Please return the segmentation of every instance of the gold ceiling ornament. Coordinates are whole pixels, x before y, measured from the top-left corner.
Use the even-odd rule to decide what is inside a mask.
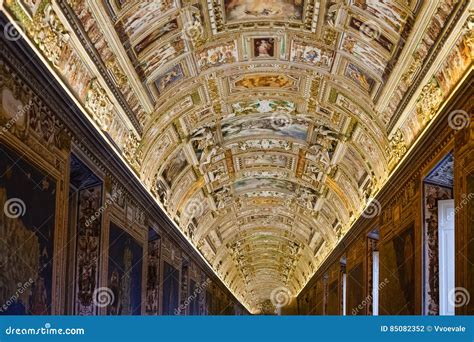
[[[33,24],[31,26],[30,33],[33,40],[44,55],[51,63],[51,64],[58,69],[61,55],[67,47],[67,43],[69,39],[69,35],[58,17],[51,3],[49,3],[42,9],[41,15],[35,16]]]
[[[126,76],[122,71],[122,70],[118,64],[117,60],[114,59],[106,61],[106,66],[109,71],[114,79],[118,87],[124,87],[127,83],[128,81]]]
[[[142,151],[140,148],[140,137],[133,131],[129,131],[128,135],[122,148],[123,154],[134,170],[137,172],[139,172],[142,161]]]
[[[425,124],[431,120],[435,115],[443,100],[443,96],[441,88],[434,77],[429,83],[422,88],[422,91],[418,98],[416,106],[416,112],[421,122]]]
[[[100,85],[97,79],[92,79],[86,93],[85,104],[86,109],[88,109],[90,114],[99,126],[103,131],[107,131],[110,127],[114,118],[113,105],[110,100],[106,93],[105,89]]]
[[[407,151],[407,147],[405,143],[405,141],[402,130],[398,129],[393,135],[391,139],[390,140],[390,145],[387,152],[391,157],[391,161],[390,166],[391,164],[393,168],[399,160],[405,155]]]
[[[445,0],[434,0],[419,6],[418,1],[385,3],[336,0],[296,1],[231,0],[141,1],[124,4],[71,0],[65,2],[44,0],[36,3],[20,0],[5,0],[8,14],[22,28],[101,129],[105,131],[152,194],[224,279],[228,286],[253,309],[258,310],[274,289],[284,285],[297,294],[356,218],[356,213],[387,178],[470,65],[473,54],[472,14],[468,14],[467,0],[454,0],[461,6],[447,7]],[[185,218],[183,209],[192,198],[208,203],[201,217]],[[451,18],[468,18],[465,25],[447,25]],[[296,242],[299,253],[291,252]]]

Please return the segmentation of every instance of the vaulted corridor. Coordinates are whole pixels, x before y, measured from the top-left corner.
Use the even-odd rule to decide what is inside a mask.
[[[70,0],[3,0],[0,21],[0,208],[0,315],[42,315],[473,315],[474,303],[469,297],[474,288],[474,130],[473,111],[474,2],[465,0],[214,0],[92,1]]]

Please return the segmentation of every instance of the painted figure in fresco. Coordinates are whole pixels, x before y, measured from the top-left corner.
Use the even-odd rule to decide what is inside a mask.
[[[212,157],[216,155],[219,149],[219,147],[214,143],[214,139],[212,129],[207,126],[202,128],[196,132],[194,134],[190,140],[191,143],[196,142],[196,149],[198,154],[200,158],[199,162],[201,167],[205,165],[210,164]]]
[[[309,150],[314,156],[312,160],[321,162],[326,165],[329,165],[336,144],[341,138],[341,134],[336,132],[330,128],[324,125],[320,125],[315,128],[314,133],[315,139],[314,137],[315,142],[309,147]]]
[[[332,61],[332,55],[330,52],[324,51],[317,47],[309,45],[305,43],[301,42],[293,42],[290,56],[290,60],[294,62],[304,63],[308,63],[313,65],[324,66],[329,66]]]
[[[351,79],[359,85],[359,86],[368,91],[372,91],[371,90],[374,84],[374,80],[363,71],[359,68],[353,64],[349,63],[346,68],[345,73],[345,75]]]
[[[274,53],[273,50],[273,46],[272,42],[268,39],[260,39],[256,41],[256,51],[255,56],[258,57],[272,57]]]
[[[305,208],[310,210],[314,209],[315,202],[317,199],[317,195],[312,189],[304,187],[302,188],[301,188],[299,193],[298,200],[302,203]]]
[[[201,70],[204,70],[210,67],[215,67],[223,64],[236,62],[237,56],[236,48],[234,43],[227,44],[210,48],[199,53],[198,65]]]
[[[178,66],[165,73],[160,79],[159,85],[158,87],[159,93],[161,93],[173,83],[178,80],[182,78],[183,75],[181,70]]]
[[[156,191],[159,197],[160,201],[166,209],[168,206],[168,191],[166,187],[161,180],[158,180],[156,183]]]

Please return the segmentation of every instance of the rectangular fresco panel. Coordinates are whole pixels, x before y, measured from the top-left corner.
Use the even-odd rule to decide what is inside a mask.
[[[222,125],[222,133],[225,140],[228,140],[252,135],[281,136],[301,140],[306,140],[308,128],[308,123],[301,119],[295,117],[291,117],[291,122],[286,122],[287,117],[282,118],[280,121],[268,113],[267,115],[261,115],[250,118],[248,116],[242,117],[232,118],[224,121]]]
[[[345,34],[342,43],[342,48],[347,52],[362,61],[368,69],[376,71],[379,75],[383,75],[387,62],[385,58],[375,49],[368,44],[364,42],[364,43],[354,37],[350,35]]]
[[[138,43],[134,46],[134,50],[137,55],[141,53],[155,42],[159,42],[161,38],[169,33],[178,29],[178,24],[177,19],[172,19],[174,20],[169,21],[164,25],[155,30],[144,38]]]
[[[218,46],[210,47],[202,51],[198,54],[197,61],[199,67],[201,71],[207,70],[212,67],[217,67],[226,64],[236,62],[238,58],[237,46],[236,46],[235,42],[227,42],[229,43],[224,43]]]
[[[302,20],[303,4],[303,0],[224,0],[225,13],[227,21],[239,21],[255,19],[274,19],[297,20]]]
[[[108,287],[113,293],[113,301],[108,307],[108,315],[141,315],[141,309],[142,266],[143,252],[142,246],[130,235],[113,223],[110,224],[109,241],[108,278]]]
[[[408,15],[406,11],[397,6],[396,2],[392,0],[352,0],[353,4],[358,7],[376,17],[382,21],[390,25],[395,31],[400,32],[405,24],[407,20]]]
[[[56,181],[35,167],[21,156],[3,146],[0,146],[0,205],[2,209],[0,216],[0,288],[0,315],[51,315],[53,276],[53,259],[55,234],[56,186]]]
[[[333,53],[302,41],[294,40],[291,45],[290,57],[290,61],[298,63],[310,64],[311,65],[328,68],[331,66],[333,59]]]
[[[234,188],[236,192],[244,192],[253,190],[257,190],[272,189],[281,190],[287,192],[296,192],[296,184],[292,182],[277,179],[273,178],[251,178],[249,179],[243,179],[239,180],[234,183]]]
[[[381,33],[374,34],[367,30],[367,25],[361,20],[352,16],[349,22],[350,27],[357,31],[368,39],[372,40],[378,43],[385,50],[390,53],[393,51],[394,45],[392,42]]]

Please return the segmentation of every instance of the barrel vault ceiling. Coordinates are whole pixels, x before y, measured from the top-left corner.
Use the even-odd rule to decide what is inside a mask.
[[[82,106],[85,112],[137,175],[145,186],[234,294],[255,313],[278,289],[296,295],[359,216],[377,214],[377,204],[372,200],[399,161],[430,121],[472,60],[472,2],[457,0],[171,0],[36,1],[4,0],[4,9],[15,23],[8,34],[14,35],[15,28],[22,32]]]

